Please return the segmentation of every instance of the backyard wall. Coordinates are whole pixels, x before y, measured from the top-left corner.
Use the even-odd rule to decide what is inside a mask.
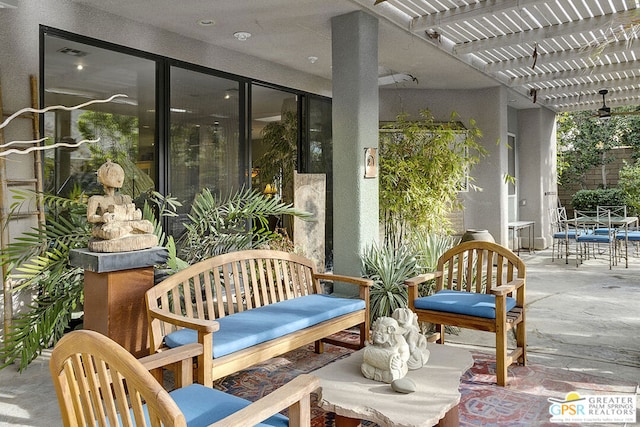
[[[572,216],[573,208],[571,204],[571,199],[576,192],[582,189],[598,189],[603,188],[602,167],[595,167],[586,172],[585,185],[573,184],[565,186],[558,185],[558,198],[562,206],[566,206],[568,215]],[[619,172],[624,166],[624,162],[633,163],[632,155],[633,149],[626,147],[614,148],[608,155],[612,156],[616,159],[606,165],[606,182],[607,188],[612,188],[616,187],[619,180]]]

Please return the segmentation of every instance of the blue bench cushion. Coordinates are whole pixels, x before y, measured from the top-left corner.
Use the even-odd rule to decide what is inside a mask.
[[[421,309],[438,311],[454,313],[479,317],[495,319],[496,315],[494,295],[450,290],[442,290],[432,295],[416,299],[414,303],[417,309]],[[506,308],[508,312],[516,306],[516,300],[511,297],[506,297]]]
[[[314,294],[275,303],[226,316],[217,320],[220,325],[220,329],[214,333],[213,344],[213,357],[220,357],[252,346],[320,323],[333,318],[365,309],[365,302],[360,299],[353,299]],[[175,347],[191,343],[197,342],[197,332],[190,329],[182,329],[165,336],[165,344],[169,347]]]

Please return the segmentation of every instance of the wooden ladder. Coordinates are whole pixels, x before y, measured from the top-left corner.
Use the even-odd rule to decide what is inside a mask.
[[[31,152],[34,164],[34,178],[22,179],[12,179],[7,176],[6,163],[6,157],[0,155],[0,224],[1,228],[0,239],[0,249],[4,252],[10,241],[10,231],[9,222],[27,217],[36,217],[39,225],[44,224],[45,220],[45,214],[42,197],[43,185],[42,157],[40,151],[36,150]],[[36,195],[36,211],[9,214],[10,197],[9,191],[10,187],[31,187]],[[2,269],[4,313],[4,332],[5,338],[12,329],[13,309],[12,283],[8,278],[7,265],[3,264]],[[40,139],[39,118],[37,113],[26,113],[17,117],[32,120],[32,140]],[[38,101],[37,77],[30,75],[31,107],[35,109],[39,108]],[[12,114],[6,113],[3,108],[2,93],[2,87],[0,83],[0,123]],[[4,129],[0,129],[0,146],[5,145]],[[0,148],[1,153],[7,148]]]

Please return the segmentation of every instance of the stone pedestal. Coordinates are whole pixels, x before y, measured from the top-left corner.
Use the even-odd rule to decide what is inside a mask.
[[[148,249],[129,252],[107,253],[91,252],[87,249],[77,249],[70,251],[70,265],[84,268],[84,328],[102,333],[120,344],[137,358],[148,355],[149,351],[146,312],[144,297],[145,292],[154,285],[154,265],[166,262],[167,250],[161,246]]]

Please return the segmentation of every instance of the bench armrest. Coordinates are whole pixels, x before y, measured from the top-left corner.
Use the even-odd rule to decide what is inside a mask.
[[[512,292],[525,285],[525,279],[517,278],[503,285],[498,286],[490,290],[491,294],[498,296],[505,295]]]
[[[292,425],[309,425],[310,421],[310,393],[316,390],[320,387],[320,382],[318,378],[312,375],[306,374],[301,374],[288,383],[246,407],[209,426],[210,427],[245,426],[252,426],[260,423],[275,414],[285,409],[289,408],[288,415]]]
[[[163,367],[195,357],[203,353],[202,344],[196,343],[192,343],[169,349],[138,359],[145,368],[147,370],[151,371],[151,370]]]
[[[149,318],[156,319],[182,327],[189,328],[204,333],[211,333],[219,330],[219,322],[212,320],[196,319],[174,314],[170,312],[156,308],[151,308],[147,307]]]
[[[373,280],[364,278],[342,275],[321,273],[317,273],[313,276],[319,280],[323,280],[336,281],[348,283],[366,287],[371,287],[373,284]]]
[[[149,371],[160,384],[164,384],[164,377],[163,372],[165,368],[174,371],[174,385],[179,388],[184,387],[193,383],[193,358],[203,355],[203,345],[200,343],[193,343],[178,347],[164,350],[139,359],[144,368]]]
[[[408,279],[404,281],[404,285],[409,287],[416,286],[427,281],[432,280],[443,275],[441,271],[434,271],[436,272],[431,272],[418,275]]]

